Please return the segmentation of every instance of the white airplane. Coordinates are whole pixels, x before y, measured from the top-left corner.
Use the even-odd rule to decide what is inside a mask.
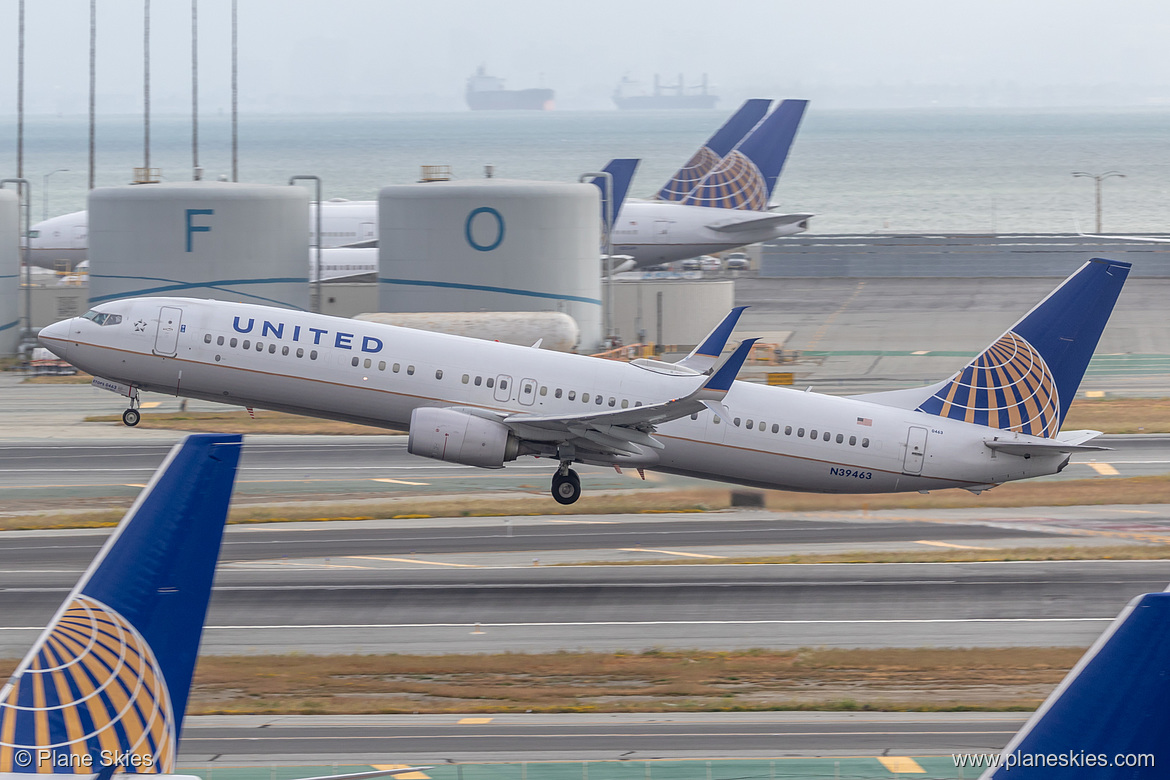
[[[746,340],[721,364],[719,358],[742,309],[734,309],[689,356],[674,364],[642,359],[627,363],[255,305],[179,298],[137,298],[102,303],[84,315],[43,328],[38,338],[53,353],[95,376],[94,384],[130,397],[124,423],[137,424],[139,392],[151,391],[410,431],[408,451],[419,456],[494,469],[525,454],[556,460],[552,494],[561,503],[574,503],[582,490],[573,463],[655,470],[766,488],[841,493],[921,491],[959,487],[978,492],[1009,481],[1057,473],[1095,436],[1095,431],[1061,432],[1061,425],[1131,265],[1098,258],[1088,262],[960,372],[933,386],[854,397],[837,397],[733,381],[752,345]]]
[[[812,213],[779,214],[768,203],[808,103],[803,100],[785,100],[716,164],[703,175],[684,197],[678,198],[679,191],[691,181],[686,166],[651,200],[626,199],[612,234],[613,253],[632,256],[638,266],[655,265],[734,249],[783,236],[805,232]]]
[[[240,435],[203,434],[188,436],[173,449],[96,556],[31,649],[0,690],[0,776],[6,780],[41,777],[63,777],[108,780],[116,773],[197,780],[197,776],[174,774],[185,712],[242,443]],[[359,780],[410,771],[399,768],[309,780]]]

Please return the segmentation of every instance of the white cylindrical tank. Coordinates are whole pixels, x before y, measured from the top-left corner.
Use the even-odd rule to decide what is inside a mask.
[[[20,340],[19,298],[20,286],[20,255],[19,200],[15,190],[0,189],[0,356],[11,356],[15,354]]]
[[[501,342],[523,346],[531,346],[540,340],[542,349],[570,352],[576,348],[580,333],[577,323],[568,315],[561,312],[428,312],[424,313],[368,313],[355,315],[354,319],[428,331]]]
[[[635,280],[614,282],[615,327],[626,344],[640,341],[665,345],[693,346],[701,342],[704,337],[735,305],[734,280]]]
[[[301,187],[202,181],[196,182],[137,185],[94,189],[89,196],[90,303],[135,296],[187,296],[307,309],[309,305],[309,192]]]
[[[599,189],[593,185],[487,179],[387,186],[379,193],[379,306],[383,312],[552,311],[569,314],[580,328],[579,352],[592,352],[600,344],[602,315],[599,272],[600,220]]]

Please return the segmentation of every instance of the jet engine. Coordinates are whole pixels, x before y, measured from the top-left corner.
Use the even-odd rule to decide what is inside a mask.
[[[507,426],[495,421],[449,409],[437,408],[416,408],[412,413],[409,431],[408,450],[411,454],[439,460],[492,469],[503,468],[504,462],[516,459],[519,453],[520,442]]]

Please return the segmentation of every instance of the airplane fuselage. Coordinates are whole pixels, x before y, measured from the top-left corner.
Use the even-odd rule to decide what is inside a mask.
[[[419,407],[455,408],[476,413],[576,414],[653,404],[690,394],[705,377],[668,375],[631,364],[308,313],[235,303],[175,298],[141,298],[102,304],[97,311],[121,316],[120,322],[102,325],[83,317],[65,321],[42,332],[42,341],[56,353],[93,375],[143,390],[404,430]],[[977,489],[997,483],[1058,472],[1068,455],[1025,457],[994,452],[983,443],[1004,432],[969,423],[856,400],[736,381],[723,401],[730,419],[721,419],[708,410],[659,425],[654,436],[664,449],[638,448],[638,454],[576,460],[605,466],[612,463],[766,488],[837,493],[880,493],[962,487]]]

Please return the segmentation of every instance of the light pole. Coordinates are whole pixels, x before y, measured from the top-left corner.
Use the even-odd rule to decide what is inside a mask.
[[[1095,183],[1096,228],[1096,233],[1102,233],[1102,227],[1101,185],[1103,180],[1112,177],[1125,178],[1125,175],[1115,171],[1109,171],[1099,174],[1094,174],[1081,171],[1071,173],[1075,177],[1084,177],[1094,179]]]
[[[43,198],[43,210],[42,221],[47,220],[49,198],[48,193],[49,177],[58,172],[68,172],[70,169],[57,169],[43,175],[43,186],[42,190]]]

